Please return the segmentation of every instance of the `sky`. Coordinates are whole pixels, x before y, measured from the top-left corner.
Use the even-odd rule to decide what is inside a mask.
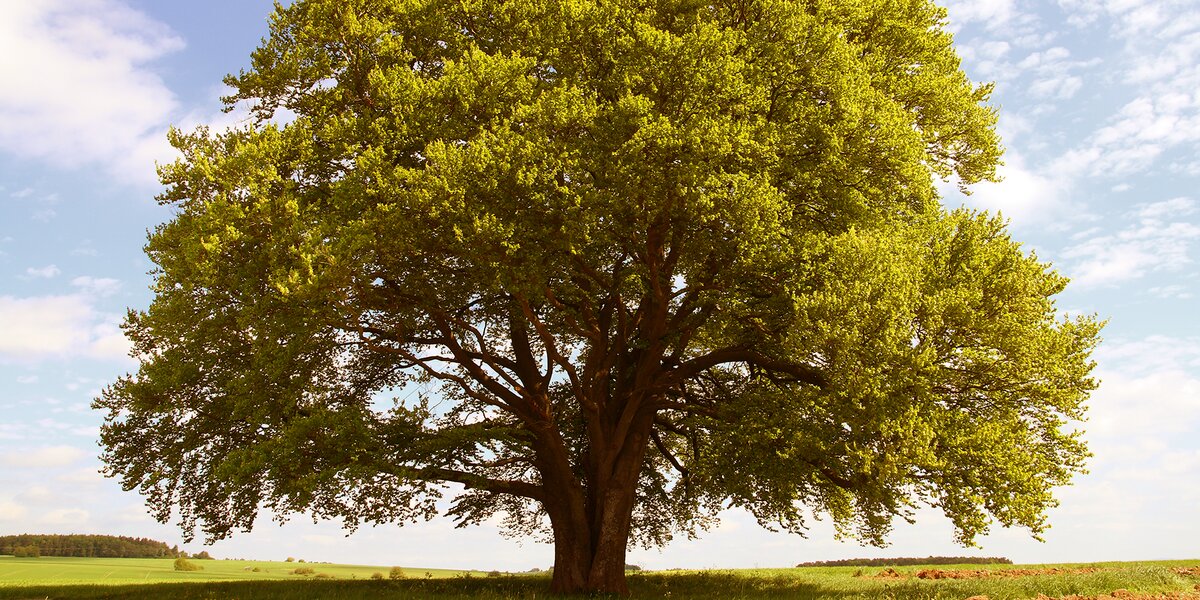
[[[1096,357],[1101,385],[1091,398],[1086,437],[1095,456],[1071,487],[1062,489],[1043,543],[1021,530],[996,529],[970,550],[954,545],[951,525],[934,511],[921,511],[916,525],[898,524],[887,549],[836,540],[828,522],[816,523],[806,538],[763,530],[745,513],[728,511],[714,530],[655,549],[631,549],[629,560],[646,568],[781,567],[804,561],[855,557],[951,555],[1004,556],[1021,563],[1200,558],[1200,265],[1200,7],[1195,0],[953,0],[947,6],[964,68],[975,81],[993,81],[1006,151],[1002,182],[979,185],[965,198],[951,182],[943,186],[945,204],[997,211],[1010,219],[1013,236],[1073,280],[1057,305],[1070,314],[1096,314],[1109,321]],[[457,530],[447,518],[414,525],[366,527],[348,537],[339,524],[297,516],[281,527],[264,514],[255,529],[206,548],[148,517],[140,496],[99,475],[97,435],[103,416],[88,407],[104,386],[135,367],[118,326],[127,309],[148,306],[151,264],[141,250],[148,231],[171,216],[153,200],[159,189],[153,164],[173,159],[164,135],[168,127],[229,126],[242,117],[220,112],[223,75],[247,67],[249,53],[267,34],[267,0],[152,1],[146,0],[0,0],[0,248],[0,533],[96,533],[146,536],[218,556],[282,560],[286,556],[345,563],[512,570],[550,567],[554,558],[550,545],[504,538],[492,524]]]

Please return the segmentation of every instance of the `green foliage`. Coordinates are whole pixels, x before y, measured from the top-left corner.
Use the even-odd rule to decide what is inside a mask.
[[[203,570],[203,567],[182,556],[174,559],[173,566],[174,571],[183,571],[187,572]]]
[[[146,538],[137,538],[122,536],[72,534],[68,535],[52,534],[20,534],[0,536],[0,555],[15,554],[18,547],[31,547],[37,549],[38,555],[68,557],[129,558],[152,558],[175,557],[179,555],[178,548],[171,548],[162,542]]]
[[[25,546],[17,546],[13,547],[10,553],[15,557],[20,558],[36,558],[41,556],[39,548],[33,545],[29,545]]]
[[[590,540],[574,566],[556,565],[554,581],[580,586],[592,551],[623,554],[628,539],[651,546],[704,527],[725,505],[744,507],[765,524],[803,532],[807,512],[830,516],[840,533],[881,545],[894,522],[926,504],[943,510],[966,545],[996,522],[1042,532],[1056,488],[1081,471],[1088,451],[1073,428],[1093,387],[1091,353],[1101,326],[1092,317],[1063,318],[1052,303],[1067,281],[1012,241],[998,217],[940,207],[934,181],[952,175],[965,185],[993,178],[1000,153],[988,86],[974,86],[960,70],[942,9],[929,0],[691,2],[302,0],[278,9],[251,69],[227,80],[259,120],[236,131],[171,132],[182,159],[161,169],[173,218],[152,232],[145,250],[156,265],[153,303],[124,324],[141,367],[107,388],[95,407],[109,411],[101,435],[108,473],[146,496],[157,517],[216,540],[253,525],[259,508],[339,519],[351,526],[431,517],[445,482],[464,485],[449,513],[465,525],[501,514],[517,536],[555,528],[559,540]],[[284,126],[268,121],[280,109],[296,116]]]
[[[374,580],[384,580],[385,578],[384,574],[381,572],[375,572],[371,574],[371,579]]]
[[[311,567],[297,567],[291,571],[291,574],[296,575],[313,575],[316,571]]]
[[[407,576],[403,568],[399,567],[392,567],[389,572],[388,579],[395,580],[399,580],[406,579]]]

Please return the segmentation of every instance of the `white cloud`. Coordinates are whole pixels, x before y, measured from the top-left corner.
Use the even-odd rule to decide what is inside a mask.
[[[98,278],[87,276],[83,276],[72,279],[71,284],[76,287],[80,288],[82,292],[95,296],[105,297],[113,295],[120,289],[121,285],[120,281],[110,278]]]
[[[997,173],[1002,178],[1000,182],[984,182],[971,186],[971,196],[963,197],[948,185],[942,190],[950,201],[958,200],[974,208],[1000,213],[1017,224],[1028,225],[1062,224],[1066,220],[1085,216],[1072,207],[1070,201],[1070,182],[1051,172],[1044,172],[1028,167],[1021,155],[1011,151],[1005,158],[1005,164],[998,168]]]
[[[1156,297],[1166,299],[1189,299],[1194,296],[1185,286],[1179,285],[1169,285],[1165,286],[1156,286],[1148,289],[1147,293]]]
[[[87,523],[90,518],[90,514],[87,510],[81,509],[57,509],[44,514],[39,521],[44,524],[57,525],[82,525]]]
[[[106,481],[105,477],[95,468],[84,468],[66,472],[56,477],[56,481],[70,484],[73,486],[85,484],[89,485],[102,483]]]
[[[58,212],[51,208],[47,208],[38,210],[33,213],[30,218],[35,221],[46,223],[52,220],[58,216]]]
[[[1121,108],[1098,130],[1059,161],[1060,168],[1079,175],[1123,175],[1148,170],[1171,149],[1182,148],[1195,152],[1200,146],[1200,95],[1194,92],[1200,88],[1200,16],[1191,0],[1112,0],[1101,2],[1086,0],[1059,0],[1077,26],[1086,26],[1103,19],[1110,25],[1111,43],[1122,47],[1107,70],[1124,86],[1113,91],[1127,98]],[[1187,173],[1186,165],[1178,169]]]
[[[46,446],[38,448],[10,451],[0,455],[0,463],[10,467],[31,468],[52,468],[68,466],[73,464],[84,458],[86,454],[77,447],[61,445],[59,446]]]
[[[9,500],[0,499],[0,521],[15,521],[24,519],[28,512],[25,507]]]
[[[956,27],[974,22],[979,22],[990,28],[1002,27],[1006,25],[1018,15],[1015,0],[952,0],[946,3],[952,25]]]
[[[1191,263],[1191,247],[1200,236],[1200,226],[1178,219],[1194,212],[1194,202],[1186,198],[1177,198],[1166,201],[1142,205],[1126,215],[1133,223],[1117,233],[1096,235],[1091,232],[1084,232],[1082,241],[1064,250],[1063,255],[1074,263],[1066,270],[1076,286],[1105,286],[1140,278],[1153,271],[1177,271]]]
[[[129,346],[117,327],[118,317],[99,313],[92,304],[92,298],[80,294],[27,297],[0,296],[0,360],[33,361],[51,357],[85,356],[101,359],[127,359]]]
[[[26,269],[26,275],[29,277],[50,279],[55,277],[61,273],[60,269],[56,265],[52,264],[44,267],[37,268],[31,267]]]
[[[0,89],[0,149],[22,157],[38,159],[69,167],[97,163],[122,180],[139,183],[154,182],[153,159],[169,155],[164,137],[165,127],[178,105],[175,96],[149,65],[164,55],[182,49],[184,42],[166,26],[116,0],[44,0],[37,2],[0,2],[0,77],[6,82]]]

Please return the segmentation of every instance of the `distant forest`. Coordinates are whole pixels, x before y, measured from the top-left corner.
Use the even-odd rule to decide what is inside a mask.
[[[859,566],[877,567],[886,566],[944,565],[959,564],[1013,564],[1011,560],[1003,557],[936,557],[932,556],[923,558],[908,557],[873,559],[862,558],[800,563],[796,567],[826,567]]]
[[[178,547],[170,547],[162,542],[146,538],[136,538],[121,536],[95,535],[47,535],[24,534],[20,535],[0,536],[0,555],[31,555],[30,550],[34,550],[33,556],[119,558],[175,558],[181,555]]]

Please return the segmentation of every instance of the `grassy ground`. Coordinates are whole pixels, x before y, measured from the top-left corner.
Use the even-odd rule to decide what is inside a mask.
[[[205,572],[176,574],[168,561],[159,561],[164,566],[97,559],[0,559],[0,599],[68,598],[73,599],[97,599],[101,598],[190,600],[194,599],[297,600],[313,598],[483,600],[547,598],[548,580],[545,576],[484,577],[478,571],[470,578],[444,571],[408,569],[409,580],[375,581],[368,579],[373,572],[388,573],[385,567],[234,561],[204,561]],[[1175,571],[1175,567],[1200,567],[1200,560],[1145,563],[1106,563],[1090,565],[938,566],[940,570],[1061,569],[1066,572],[1008,577],[927,580],[914,576],[922,567],[905,567],[894,569],[899,576],[878,577],[885,569],[851,567],[722,571],[678,571],[630,575],[629,584],[634,598],[702,599],[893,600],[960,600],[983,595],[992,600],[1013,600],[1043,597],[1060,598],[1076,595],[1102,597],[1123,590],[1136,594],[1188,593],[1187,599],[1200,599],[1200,575],[1190,576]],[[326,579],[288,575],[287,571],[298,566],[309,566],[338,578]],[[263,569],[257,572],[242,570],[247,566]]]
[[[190,560],[203,569],[198,571],[174,571],[174,559],[123,559],[50,557],[30,558],[0,557],[0,590],[40,585],[178,583],[238,581],[304,580],[327,577],[341,580],[370,579],[375,572],[389,577],[391,567],[289,562],[226,560]],[[445,578],[461,576],[468,572],[452,570],[404,568],[407,578]],[[315,572],[311,575],[293,575],[293,570],[310,567]],[[483,577],[487,573],[474,571],[471,576]]]

